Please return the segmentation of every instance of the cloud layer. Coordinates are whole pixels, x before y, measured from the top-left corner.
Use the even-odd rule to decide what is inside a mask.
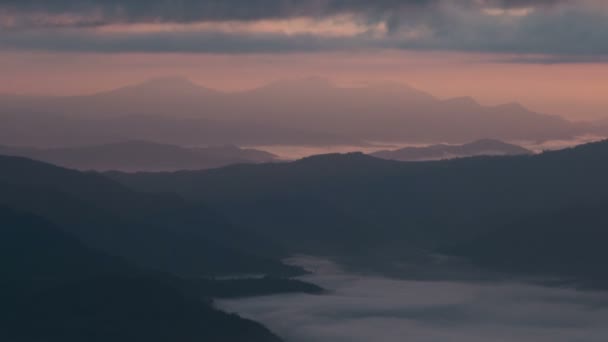
[[[56,0],[52,1],[38,0],[1,0],[0,6],[5,11],[23,15],[44,13],[52,15],[87,15],[96,14],[107,22],[189,22],[211,20],[217,21],[230,20],[253,20],[298,17],[321,17],[347,13],[352,14],[385,15],[405,10],[411,11],[417,9],[429,10],[448,2],[473,9],[500,8],[508,9],[532,7],[544,7],[570,2],[566,0],[454,0],[450,1],[440,0],[378,0],[374,1],[358,0]]]
[[[0,0],[0,48],[18,50],[113,52],[262,53],[276,53],[392,49],[419,50],[441,50],[522,55],[517,61],[581,62],[605,61],[608,53],[608,3],[602,0],[382,0],[378,1],[348,0],[132,0],[62,0],[54,1],[32,0]]]

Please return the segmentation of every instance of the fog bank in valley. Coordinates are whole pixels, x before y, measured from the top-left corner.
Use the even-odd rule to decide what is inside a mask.
[[[327,261],[306,258],[296,260],[316,273],[303,278],[327,288],[332,293],[321,296],[299,295],[286,295],[219,302],[219,307],[260,321],[290,342],[362,342],[375,341],[398,342],[404,341],[419,342],[442,342],[446,341],[463,342],[569,342],[573,341],[592,342],[606,341],[608,337],[608,295],[597,292],[585,292],[562,288],[552,288],[520,283],[427,282],[421,281],[397,280],[373,276],[366,276],[348,273]]]

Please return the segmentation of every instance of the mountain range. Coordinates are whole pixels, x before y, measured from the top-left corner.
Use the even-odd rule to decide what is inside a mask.
[[[271,241],[234,225],[214,210],[203,204],[192,204],[171,193],[155,194],[137,192],[99,174],[85,173],[19,157],[0,156],[0,180],[3,190],[0,194],[0,204],[44,217],[90,246],[116,256],[124,257],[138,267],[188,276],[195,276],[219,274],[292,274],[301,272],[272,259],[285,253]]]
[[[484,139],[461,145],[455,145],[439,144],[421,147],[407,147],[396,150],[384,150],[375,152],[370,155],[378,158],[405,161],[422,161],[447,159],[477,156],[495,156],[532,154],[532,151],[517,145],[506,143],[499,140],[491,139]]]
[[[407,260],[423,251],[464,256],[476,264],[487,268],[511,273],[571,277],[589,286],[601,286],[607,280],[599,265],[608,259],[605,249],[598,246],[605,238],[601,217],[608,195],[608,158],[608,140],[569,149],[532,155],[469,158],[413,163],[379,159],[359,153],[314,156],[290,163],[234,166],[215,170],[170,173],[110,174],[112,178],[137,189],[151,191],[174,191],[190,201],[208,203],[238,224],[245,224],[258,233],[271,236],[288,250],[297,253],[357,258],[361,255],[372,255],[379,267]]]
[[[594,131],[594,125],[570,122],[559,117],[535,113],[516,103],[493,106],[482,106],[471,98],[437,99],[431,95],[405,85],[388,83],[346,87],[337,86],[326,80],[314,78],[275,82],[252,90],[228,93],[207,89],[180,77],[154,80],[92,95],[61,97],[0,96],[0,132],[1,144],[23,146],[53,146],[58,147],[103,144],[135,139],[188,146],[235,144],[240,145],[363,145],[371,141],[433,143],[438,139],[450,143],[461,143],[489,137],[505,140],[535,140],[566,139]]]
[[[321,295],[324,289],[288,277],[307,273],[300,268],[287,265],[279,260],[288,253],[271,239],[230,223],[225,217],[205,205],[188,202],[176,195],[143,193],[124,186],[100,174],[72,170],[20,157],[0,156],[0,264],[4,273],[0,280],[0,340],[21,342],[48,341],[125,341],[142,340],[164,342],[178,340],[183,341],[218,340],[230,342],[280,342],[280,338],[259,324],[218,310],[213,306],[213,299],[298,292]],[[239,278],[221,280],[215,277],[234,276]]]
[[[605,290],[608,286],[604,266],[606,259],[606,200],[608,196],[608,140],[563,150],[521,155],[464,158],[422,162],[389,161],[360,153],[317,155],[292,162],[236,165],[206,170],[166,172],[81,172],[21,157],[0,156],[0,263],[6,275],[1,279],[0,339],[11,341],[128,341],[144,339],[157,342],[208,340],[277,342],[281,339],[257,323],[215,309],[213,299],[295,292],[323,294],[323,289],[288,277],[305,274],[305,270],[284,264],[280,259],[293,254],[323,255],[347,261],[350,268],[370,269],[417,262],[427,268],[426,259],[438,254],[465,260],[480,270],[509,276],[557,279],[570,285]],[[246,279],[217,277],[245,274]]]
[[[216,146],[201,148],[187,148],[173,145],[139,141],[128,141],[126,142],[93,146],[54,148],[36,148],[0,146],[0,154],[26,157],[73,169],[105,171],[114,170],[130,172],[143,171],[158,171],[199,170],[243,163],[260,163],[277,161],[278,157],[270,153],[253,149],[242,149],[232,145]]]

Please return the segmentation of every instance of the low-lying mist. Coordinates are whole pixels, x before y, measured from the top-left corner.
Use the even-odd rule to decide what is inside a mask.
[[[306,281],[313,282],[326,288],[331,292],[323,296],[300,295],[285,295],[237,300],[222,301],[217,304],[222,308],[262,322],[290,342],[366,342],[373,341],[396,342],[488,342],[565,342],[580,341],[585,342],[606,341],[608,337],[608,295],[597,292],[588,292],[520,283],[486,283],[443,281],[432,282],[391,279],[377,276],[365,276],[346,272],[328,261],[308,258],[298,258],[297,263],[314,270],[315,274],[304,277]]]

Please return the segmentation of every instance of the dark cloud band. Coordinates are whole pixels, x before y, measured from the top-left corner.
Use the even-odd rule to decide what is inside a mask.
[[[223,20],[251,20],[285,18],[297,16],[311,16],[329,14],[334,11],[353,10],[361,10],[363,5],[355,0],[351,6],[345,1],[324,1],[284,0],[151,0],[86,0],[82,1],[72,0],[47,1],[41,0],[27,0],[21,1],[3,0],[0,4],[4,9],[17,13],[45,12],[55,14],[75,13],[86,14],[95,13],[100,14],[109,22],[123,21],[128,22],[147,22],[152,21],[175,22],[210,21]]]
[[[440,50],[522,55],[510,60],[543,62],[606,61],[608,56],[608,4],[603,0],[420,0],[145,0],[0,0],[0,49],[115,53],[128,52],[243,53],[276,53],[341,51],[373,49]],[[236,32],[209,29],[160,32],[98,32],[97,27],[118,23],[125,24],[175,22],[179,23],[236,21],[247,22],[264,19],[310,18],[312,26],[315,19],[330,18],[340,14],[350,14],[364,28],[362,32],[339,37],[317,33],[284,34],[280,32],[258,32],[246,29]],[[372,27],[381,22],[387,29],[381,35],[365,32],[366,25]],[[12,20],[2,28],[2,15]]]
[[[100,15],[109,22],[148,22],[152,21],[179,22],[228,20],[251,20],[285,18],[300,16],[309,17],[328,16],[345,13],[376,15],[387,14],[406,9],[425,8],[438,5],[443,0],[274,0],[52,0],[0,0],[0,9],[17,14],[39,13],[60,14],[88,14],[95,13]],[[451,2],[466,6],[482,7],[488,6],[509,8],[527,6],[545,6],[568,0],[452,0]]]

